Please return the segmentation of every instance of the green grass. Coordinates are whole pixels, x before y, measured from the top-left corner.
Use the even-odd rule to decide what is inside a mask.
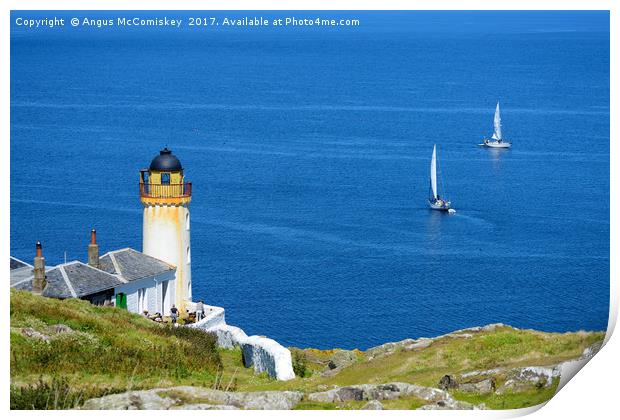
[[[424,349],[408,351],[398,350],[389,356],[379,357],[372,360],[362,360],[346,368],[336,376],[329,378],[314,377],[315,385],[347,385],[363,383],[380,383],[400,381],[436,387],[440,378],[446,374],[454,375],[476,370],[483,370],[500,367],[507,368],[537,365],[550,365],[578,357],[585,348],[604,338],[604,333],[588,333],[582,332],[561,334],[547,333],[530,330],[516,330],[508,328],[501,328],[494,331],[474,333],[471,338],[463,338],[445,337],[435,341],[431,346]]]
[[[306,349],[308,368],[312,373],[309,377],[299,378],[286,382],[279,382],[263,378],[252,377],[240,379],[238,385],[240,390],[295,390],[308,393],[328,389],[335,385],[340,386],[368,383],[408,382],[436,388],[441,377],[446,374],[458,376],[462,373],[497,368],[507,369],[529,366],[545,366],[576,358],[588,347],[604,339],[604,332],[547,333],[531,330],[517,330],[507,327],[502,327],[492,331],[473,332],[471,337],[445,337],[437,340],[427,348],[409,351],[401,349],[387,356],[380,356],[369,361],[362,352],[357,362],[331,377],[324,377],[320,374],[333,351]],[[482,395],[473,393],[453,392],[456,399],[476,404],[484,403],[490,409],[504,409],[526,407],[547,401],[553,396],[557,383],[550,387],[541,389],[534,387],[520,392],[507,391],[499,396],[493,393]],[[382,402],[386,409],[415,409],[427,403],[417,399],[406,398]],[[352,404],[319,403],[304,401],[296,408],[303,409],[353,409]],[[500,386],[505,379],[505,374],[494,375]],[[226,372],[230,367],[228,357],[223,357]]]
[[[11,290],[11,383],[15,391],[27,395],[29,385],[41,381],[50,385],[55,381],[66,381],[70,392],[94,394],[93,389],[108,390],[140,389],[158,386],[183,385],[212,386],[223,365],[217,350],[215,337],[198,330],[166,327],[121,309],[98,307],[77,299],[70,299],[62,301],[40,297],[27,292]],[[31,328],[50,337],[50,342],[24,337],[21,332],[22,328]],[[74,332],[55,334],[51,327],[56,324],[63,324],[72,328]]]
[[[515,392],[507,391],[500,395],[494,393],[482,394],[475,394],[460,392],[453,392],[453,396],[459,400],[469,402],[476,405],[483,403],[490,409],[512,409],[528,407],[540,404],[546,402],[553,397],[557,388],[559,380],[555,379],[553,385],[546,388],[537,389],[535,386],[532,389],[520,392]]]
[[[340,386],[369,383],[407,382],[436,388],[441,377],[446,374],[457,376],[466,372],[496,368],[509,369],[518,367],[551,365],[578,357],[586,347],[604,339],[604,332],[549,333],[500,327],[492,331],[471,332],[471,336],[447,336],[436,340],[427,348],[412,350],[397,349],[394,353],[369,360],[366,353],[357,351],[358,360],[334,376],[326,377],[321,375],[334,350],[296,349],[299,365],[304,365],[305,376],[288,381],[278,381],[243,366],[240,349],[216,349],[214,337],[198,330],[165,327],[121,309],[96,307],[77,299],[61,301],[39,297],[27,292],[11,290],[11,403],[22,408],[42,407],[53,408],[69,408],[88,397],[127,390],[184,385],[202,386],[232,391],[288,390],[309,393]],[[488,408],[499,409],[517,408],[539,404],[551,398],[557,385],[547,388],[533,388],[518,392],[508,391],[501,395],[492,393],[485,395],[454,392],[454,398],[476,404],[484,403]],[[366,402],[318,403],[303,400],[296,409],[360,409]],[[387,409],[415,409],[427,403],[415,397],[381,402]],[[30,328],[52,337],[49,343],[22,336],[21,328]],[[56,324],[67,324],[75,332],[55,334],[49,328]],[[505,379],[504,374],[494,375],[499,387]]]

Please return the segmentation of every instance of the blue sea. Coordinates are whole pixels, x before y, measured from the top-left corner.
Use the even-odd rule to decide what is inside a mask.
[[[388,341],[443,334],[460,328],[497,322],[548,331],[605,330],[608,318],[610,269],[609,142],[609,13],[601,12],[11,12],[11,255],[31,261],[36,240],[42,241],[48,265],[86,257],[90,228],[96,227],[102,252],[125,247],[141,250],[142,216],[138,190],[139,171],[166,145],[179,157],[194,188],[191,206],[193,297],[226,308],[226,320],[252,334],[266,335],[288,346],[363,349]],[[216,28],[24,28],[15,24],[16,16],[113,18],[119,15],[149,17],[234,16],[357,18],[358,27]],[[428,210],[429,166],[433,145],[437,144],[441,184],[458,212],[451,216]],[[477,147],[483,136],[491,134],[496,101],[501,103],[504,135],[514,143],[512,149],[496,151]]]

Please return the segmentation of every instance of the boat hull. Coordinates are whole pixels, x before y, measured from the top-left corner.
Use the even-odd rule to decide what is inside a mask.
[[[430,201],[429,199],[429,205],[431,209],[441,211],[446,211],[450,210],[450,202],[448,202],[442,201],[441,203],[434,201]]]
[[[500,141],[495,141],[485,140],[480,146],[492,148],[499,148],[503,149],[511,147],[511,143],[507,141],[503,141],[499,142]]]

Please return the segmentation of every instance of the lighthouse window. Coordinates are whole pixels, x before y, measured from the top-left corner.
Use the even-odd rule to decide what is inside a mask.
[[[189,213],[186,213],[185,220],[186,230],[189,230],[190,228],[190,224]]]
[[[191,256],[190,247],[187,247],[187,264],[190,264],[191,262]]]
[[[161,184],[165,184],[166,185],[170,184],[170,173],[162,173],[161,176]]]

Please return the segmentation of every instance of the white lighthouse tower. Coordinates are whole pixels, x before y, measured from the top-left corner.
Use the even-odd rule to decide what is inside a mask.
[[[178,158],[169,149],[165,148],[152,161],[148,169],[140,170],[140,195],[143,206],[143,252],[147,254],[176,266],[176,278],[168,282],[164,282],[158,287],[157,298],[163,310],[163,315],[168,315],[173,303],[184,315],[187,305],[192,298],[190,233],[190,223],[189,204],[191,200],[191,183],[185,182],[182,165]]]

